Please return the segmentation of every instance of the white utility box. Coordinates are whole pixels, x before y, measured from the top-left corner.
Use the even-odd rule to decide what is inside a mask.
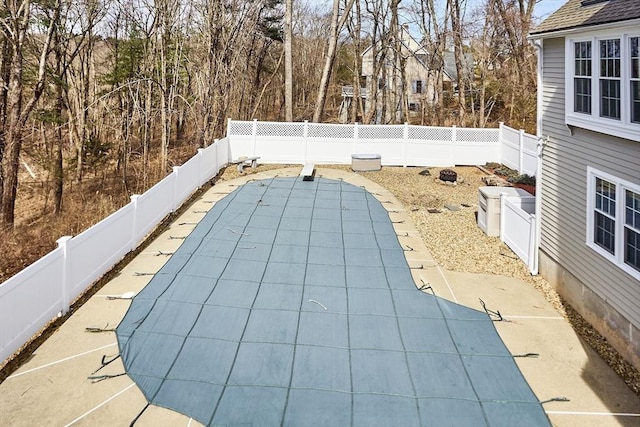
[[[477,222],[479,227],[489,236],[500,236],[501,193],[506,193],[508,198],[514,197],[520,199],[520,205],[523,210],[532,212],[535,207],[535,197],[523,189],[512,187],[484,186],[479,188],[478,197],[478,205]]]
[[[352,171],[377,171],[381,170],[381,155],[377,154],[352,154]]]

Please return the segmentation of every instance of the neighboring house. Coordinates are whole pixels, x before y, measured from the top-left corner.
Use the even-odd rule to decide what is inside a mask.
[[[640,0],[570,0],[533,30],[530,37],[539,51],[538,136],[547,139],[542,159],[541,229],[539,271],[577,311],[581,313],[635,368],[640,368],[640,46]]]
[[[410,35],[407,26],[402,26],[397,40],[400,49],[398,53],[392,48],[382,49],[380,45],[370,46],[362,53],[362,76],[366,78],[366,94],[376,94],[375,98],[371,96],[367,97],[365,108],[366,112],[376,106],[377,115],[374,123],[385,123],[402,120],[404,109],[408,108],[410,114],[417,114],[425,105],[436,102],[436,77],[435,70],[430,70],[428,66],[428,51]],[[456,80],[455,67],[452,54],[445,54],[443,76],[444,82],[451,82]],[[374,60],[384,65],[374,77]],[[378,58],[374,58],[375,51]],[[383,54],[385,59],[380,59]]]

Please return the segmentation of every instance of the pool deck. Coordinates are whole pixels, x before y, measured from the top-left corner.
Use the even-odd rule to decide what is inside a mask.
[[[276,176],[298,176],[301,169],[297,167],[263,172],[217,183],[190,206],[175,221],[80,308],[34,352],[30,359],[0,385],[0,426],[128,425],[142,412],[135,426],[197,426],[198,422],[176,412],[153,406],[143,410],[148,402],[128,375],[123,375],[94,382],[88,376],[123,374],[124,369],[119,358],[94,374],[105,354],[108,361],[119,353],[115,332],[86,332],[85,328],[115,329],[129,307],[130,300],[107,298],[141,290],[181,244],[181,237],[187,236],[216,202],[247,181]],[[536,352],[539,357],[519,357],[515,360],[540,401],[554,426],[640,426],[640,401],[594,351],[580,339],[566,320],[558,314],[537,290],[517,279],[500,276],[447,271],[436,264],[413,225],[403,206],[389,191],[357,174],[333,169],[317,169],[316,177],[342,179],[352,184],[364,187],[378,198],[389,211],[401,245],[413,248],[405,253],[417,286],[428,283],[435,295],[481,311],[481,298],[490,310],[499,310],[505,320],[493,323],[513,356]]]

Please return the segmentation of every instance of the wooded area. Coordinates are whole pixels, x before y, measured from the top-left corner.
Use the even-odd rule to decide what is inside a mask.
[[[371,124],[378,116],[376,99],[395,99],[399,105],[407,105],[406,90],[391,94],[392,89],[370,84],[365,102],[361,96],[362,52],[371,45],[374,55],[372,82],[393,74],[403,88],[411,87],[402,65],[407,62],[398,35],[402,25],[428,50],[424,60],[430,77],[435,83],[435,95],[414,115],[406,107],[390,121],[432,125],[493,126],[500,122],[535,131],[535,52],[526,39],[533,18],[534,0],[488,0],[469,3],[463,0],[425,0],[407,3],[400,0],[332,0],[332,7],[292,0],[3,0],[0,9],[0,239],[0,248],[5,254],[20,246],[18,234],[26,237],[50,227],[53,238],[74,233],[127,202],[131,194],[142,192],[170,172],[171,167],[224,135],[226,119],[337,121],[342,86],[353,86],[356,100],[351,106],[350,120]],[[447,86],[444,81],[447,52],[455,57],[456,80]]]

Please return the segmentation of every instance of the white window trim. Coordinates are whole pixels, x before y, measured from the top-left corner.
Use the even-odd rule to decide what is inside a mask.
[[[640,193],[640,186],[591,167],[587,167],[587,194],[586,227],[586,244],[590,248],[636,279],[640,280],[640,272],[624,262],[624,235],[625,203],[624,190],[630,190],[636,193]],[[594,221],[596,178],[600,178],[616,185],[615,239],[615,254],[612,254],[595,243],[594,228]]]
[[[565,122],[570,125],[640,142],[640,124],[631,122],[631,109],[630,88],[631,84],[630,63],[630,37],[640,37],[637,27],[627,27],[596,31],[585,35],[566,36],[565,44]],[[600,116],[600,40],[617,39],[621,41],[621,119],[605,118]],[[590,41],[592,48],[591,94],[592,94],[591,114],[574,112],[574,42]]]

